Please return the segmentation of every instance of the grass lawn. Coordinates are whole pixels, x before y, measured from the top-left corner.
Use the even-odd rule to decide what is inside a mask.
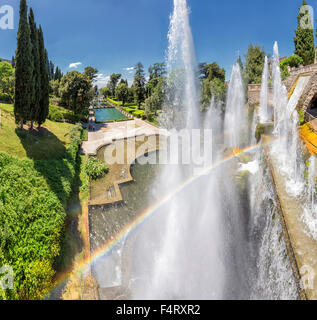
[[[47,120],[43,125],[44,129],[42,135],[33,135],[26,131],[24,131],[18,135],[17,126],[15,123],[13,109],[13,105],[4,104],[0,104],[1,119],[0,120],[1,125],[0,130],[0,151],[3,151],[20,158],[27,157],[34,159],[58,159],[63,156],[66,147],[70,142],[69,132],[73,126],[72,124],[54,122]]]

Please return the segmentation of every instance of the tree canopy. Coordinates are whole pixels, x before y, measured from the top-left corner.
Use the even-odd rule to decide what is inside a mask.
[[[304,62],[304,65],[308,65],[314,63],[315,55],[314,32],[313,22],[309,11],[307,7],[307,2],[304,0],[297,19],[298,23],[297,29],[295,30],[295,34],[294,41],[295,49],[294,53],[302,58]]]

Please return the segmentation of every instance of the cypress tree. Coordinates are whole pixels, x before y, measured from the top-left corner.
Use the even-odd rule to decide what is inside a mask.
[[[302,13],[300,12],[297,19],[298,21],[298,26],[295,31],[295,35],[294,39],[295,49],[294,53],[300,56],[304,61],[304,65],[308,65],[314,63],[315,53],[314,36],[313,23],[310,14],[307,9],[306,12]],[[303,0],[303,6],[307,5],[307,1]],[[301,25],[304,24],[305,28]]]
[[[29,17],[30,35],[32,47],[33,62],[33,66],[32,89],[32,95],[30,109],[31,129],[33,129],[33,123],[37,118],[39,112],[40,106],[40,63],[39,48],[38,33],[36,25],[32,8],[30,10]]]
[[[49,74],[48,69],[49,71],[49,65],[47,55],[47,51],[45,50],[43,34],[41,25],[38,30],[39,55],[40,67],[40,99],[39,97],[40,106],[36,121],[38,122],[39,129],[45,121],[48,115],[49,111]]]
[[[30,31],[28,22],[27,17],[27,9],[26,0],[20,0],[20,18],[17,39],[16,61],[15,96],[14,110],[15,118],[16,122],[21,124],[21,129],[23,129],[23,124],[29,117],[30,108],[31,100],[31,90],[33,70],[32,55],[32,50],[30,36]]]

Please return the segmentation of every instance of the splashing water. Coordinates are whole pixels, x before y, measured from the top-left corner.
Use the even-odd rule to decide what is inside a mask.
[[[246,118],[246,102],[245,98],[243,82],[239,63],[237,63],[233,66],[230,80],[227,97],[226,111],[225,120],[225,130],[226,134],[225,141],[225,145],[230,148],[237,148],[241,147],[243,138],[243,133],[247,125]]]
[[[220,193],[217,187],[217,171],[182,191],[181,195],[176,195],[164,208],[139,231],[134,246],[134,258],[136,265],[133,272],[133,278],[140,279],[132,284],[132,295],[134,299],[165,299],[222,298],[224,283],[224,263],[221,250],[223,241],[222,232]],[[197,91],[196,76],[197,65],[189,21],[188,8],[185,0],[174,0],[174,11],[170,22],[168,60],[168,86],[166,96],[166,114],[164,124],[167,128],[188,129],[199,126],[198,116],[200,111]],[[182,182],[191,170],[192,165],[185,167],[181,165],[167,165],[162,171],[157,181],[157,188],[152,192],[164,194]],[[207,114],[216,114],[216,109],[212,106]],[[188,117],[182,117],[184,110]],[[211,122],[205,126],[213,126]]]
[[[316,156],[314,155],[309,158],[308,176],[307,183],[307,198],[306,205],[303,211],[302,217],[301,217],[306,227],[306,233],[310,236],[317,241],[317,209],[315,200],[316,194]]]
[[[316,156],[314,155],[310,157],[308,173],[308,191],[309,197],[311,200],[311,207],[313,211],[315,204],[316,186]]]
[[[263,72],[262,76],[261,87],[260,100],[259,115],[260,123],[265,123],[269,121],[268,102],[268,80],[269,76],[268,59],[266,55],[265,59]]]
[[[281,238],[281,227],[276,218],[270,188],[263,158],[256,152],[242,155],[251,159],[248,163],[241,164],[238,157],[231,157],[231,161],[224,161],[206,174],[196,179],[192,178],[193,165],[166,165],[152,181],[150,203],[158,194],[167,200],[160,203],[155,212],[128,240],[131,259],[127,284],[132,299],[207,299],[292,298],[296,297],[296,290],[286,253],[285,245]],[[245,93],[239,64],[234,65],[228,90],[226,112],[223,126],[221,112],[217,101],[212,97],[210,109],[204,114],[206,118],[201,124],[199,114],[199,103],[196,78],[197,63],[189,21],[189,11],[185,0],[174,0],[174,11],[171,17],[169,34],[168,71],[164,118],[160,119],[161,124],[169,129],[212,128],[215,137],[221,136],[217,144],[224,138],[226,148],[242,148],[256,128],[256,116],[250,134],[247,119]],[[215,147],[216,154],[214,159],[226,159],[221,148]],[[276,83],[280,94],[282,87],[281,83]],[[276,91],[276,99],[280,98]]]
[[[301,145],[298,132],[299,120],[298,112],[295,110],[290,110],[288,100],[286,87],[282,85],[279,62],[278,45],[276,41],[274,45],[273,74],[273,92],[274,114],[274,134],[276,137],[276,141],[272,148],[272,153],[277,159],[279,163],[279,168],[286,180],[286,189],[289,194],[298,197],[302,194],[305,185],[304,178],[304,170]]]

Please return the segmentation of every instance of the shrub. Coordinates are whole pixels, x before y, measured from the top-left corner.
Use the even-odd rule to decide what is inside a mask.
[[[102,177],[106,174],[107,174],[109,170],[105,163],[104,163],[98,159],[93,157],[88,159],[85,165],[85,171],[88,177],[91,179],[95,180]]]
[[[48,119],[55,122],[64,122],[66,121],[71,123],[75,123],[82,120],[82,119],[85,120],[85,115],[74,115],[73,112],[67,109],[53,105],[50,105],[49,108],[49,112]]]
[[[63,159],[59,160],[42,160],[18,159],[0,152],[0,265],[10,265],[14,271],[14,290],[0,290],[0,299],[41,299],[50,289],[55,272],[53,267],[55,260],[60,254],[60,239],[63,233],[66,214],[67,202],[71,194],[76,171],[77,157],[79,148],[81,128],[78,124],[71,131],[71,143],[65,152]]]
[[[139,118],[143,117],[141,116],[144,115],[144,110],[136,110],[138,111],[134,111],[132,114],[137,117]]]
[[[289,57],[281,62],[281,68],[285,67],[283,66],[288,66],[292,68],[295,67],[297,68],[298,67],[301,65],[304,65],[304,60],[299,56],[295,54]]]
[[[305,125],[305,114],[303,110],[299,110],[298,112],[299,116],[299,120],[301,127],[304,123]]]
[[[12,102],[12,100],[10,96],[11,95],[9,95],[6,93],[0,93],[0,100],[1,102],[10,103]]]

